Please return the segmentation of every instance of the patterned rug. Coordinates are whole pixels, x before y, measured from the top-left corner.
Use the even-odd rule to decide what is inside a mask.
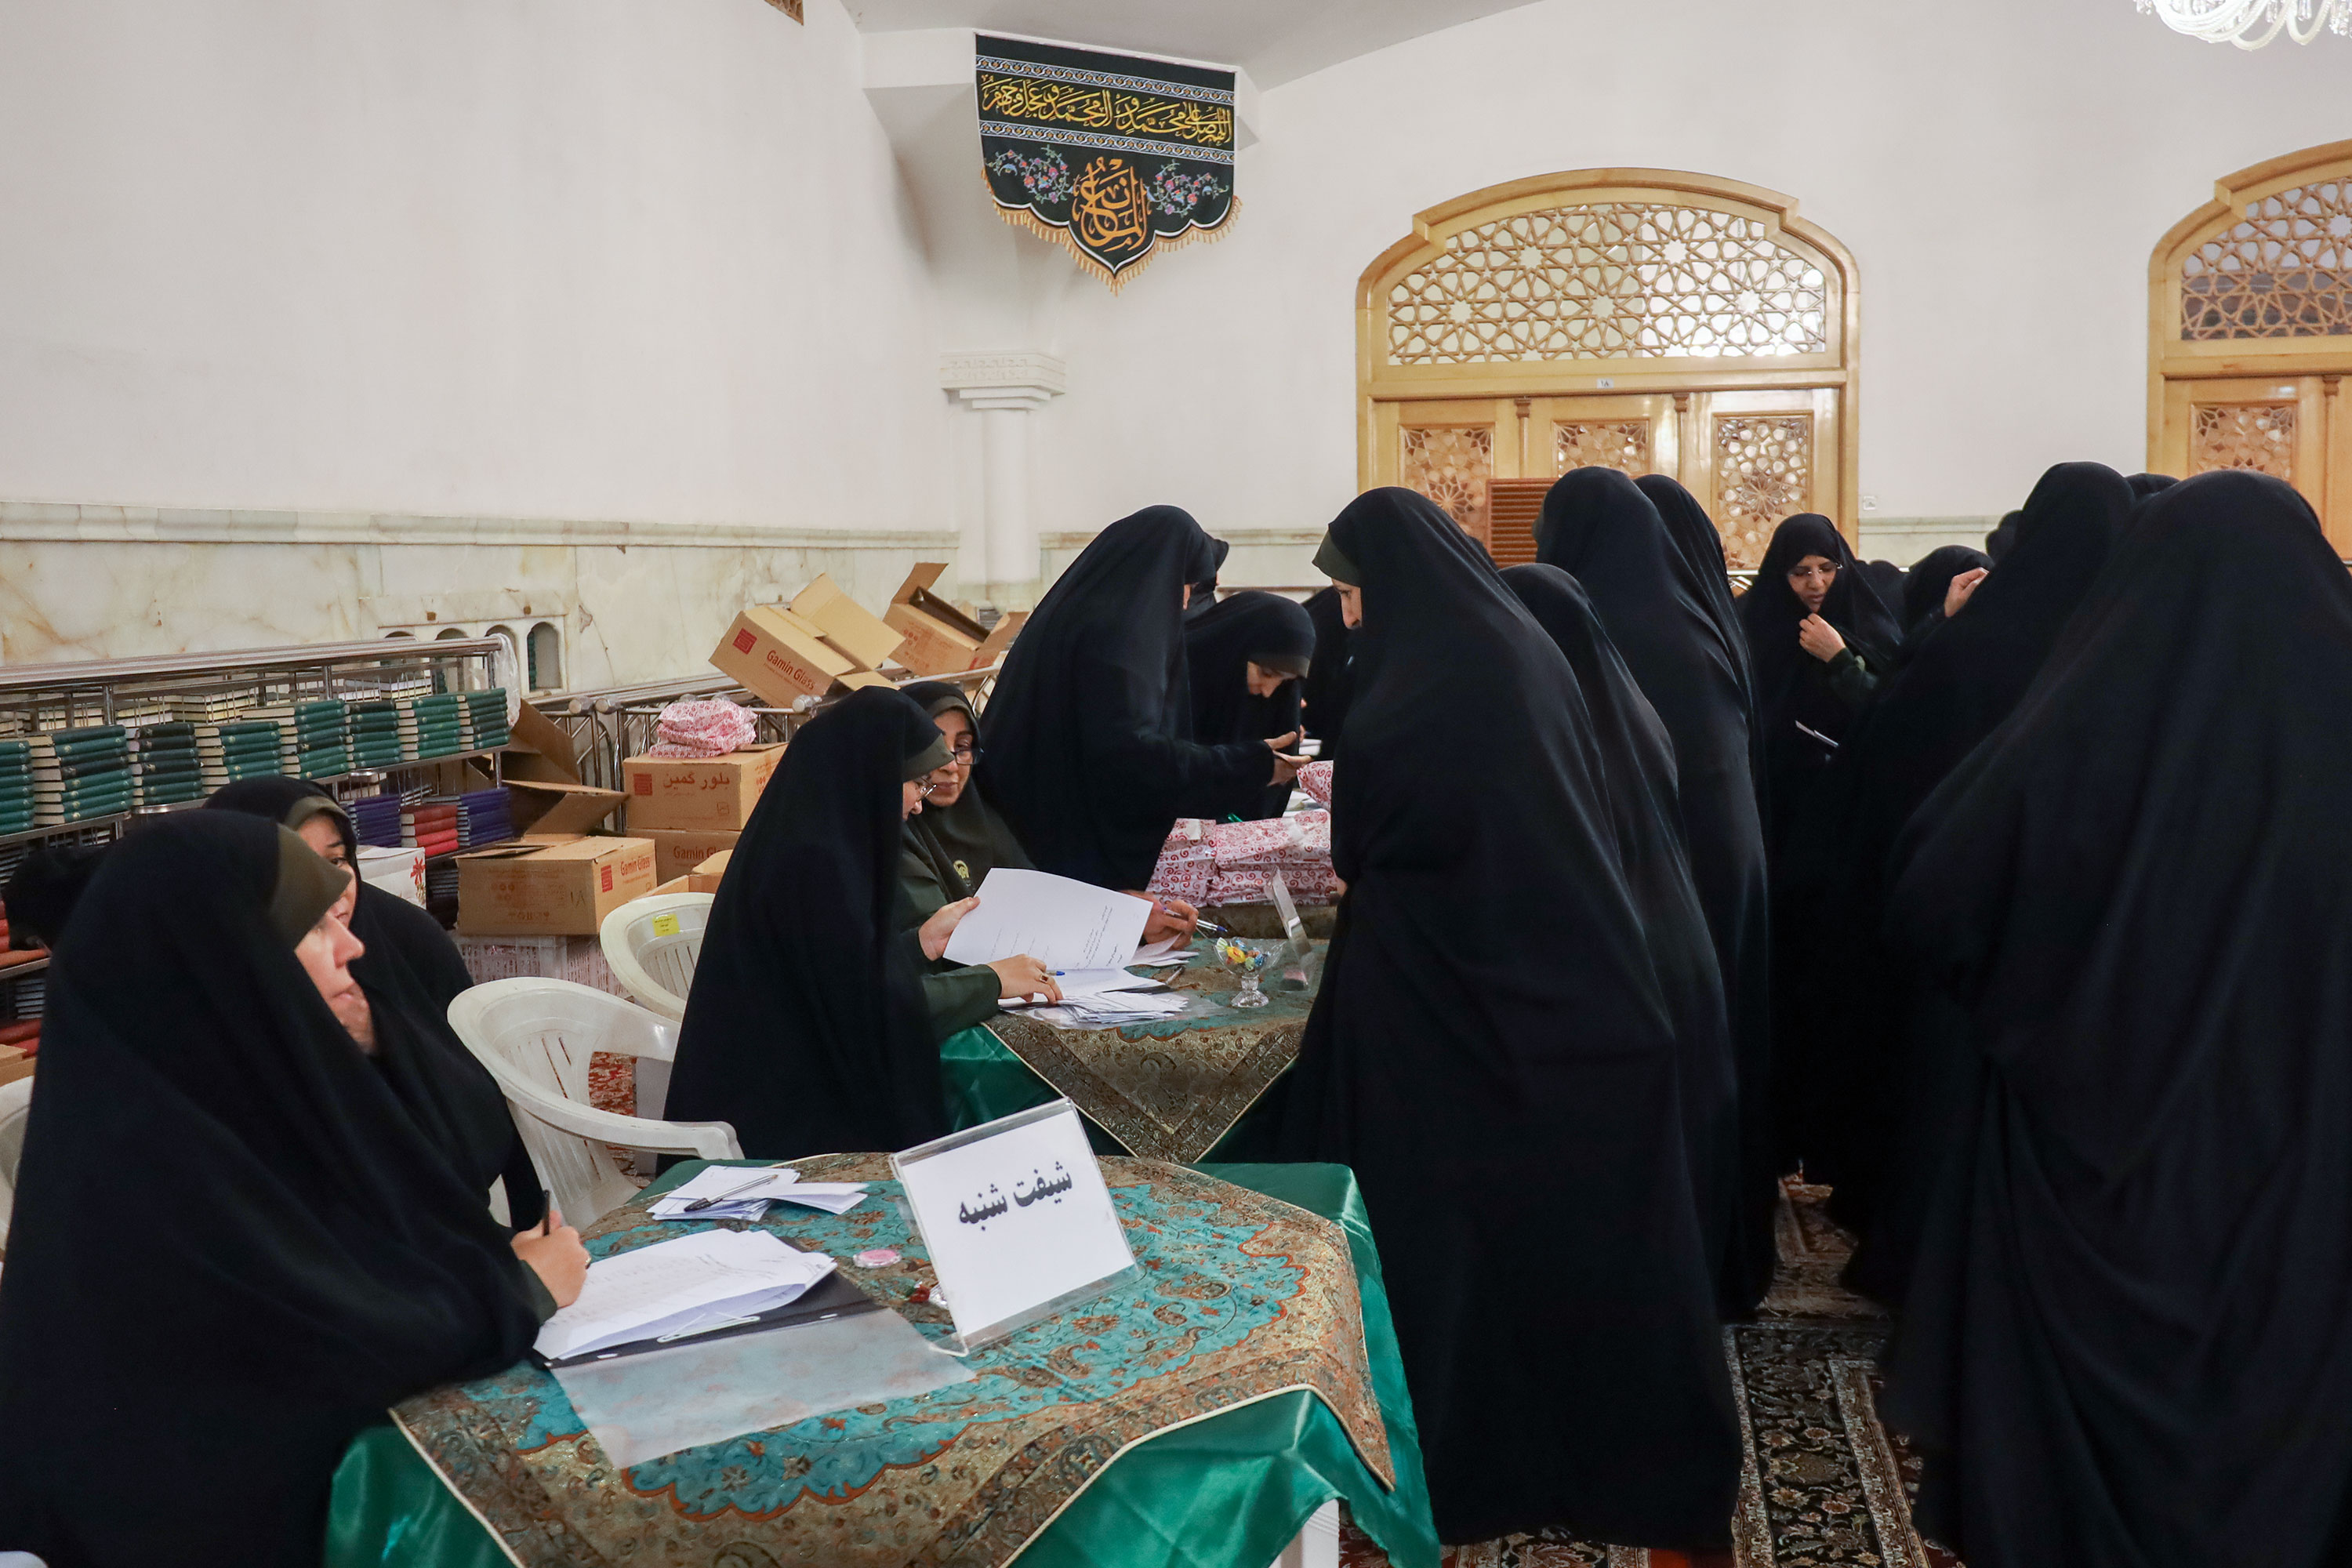
[[[1889,1326],[1882,1310],[1836,1282],[1853,1244],[1826,1215],[1827,1189],[1791,1180],[1785,1185],[1777,1224],[1779,1257],[1775,1283],[1755,1322],[1728,1326],[1723,1334],[1746,1440],[1747,1461],[1730,1562],[1745,1568],[1962,1568],[1956,1557],[1917,1536],[1909,1521],[1909,1499],[1917,1490],[1918,1461],[1876,1417],[1876,1357],[1885,1344]],[[1682,1568],[1683,1553],[1587,1543],[1546,1532],[1446,1548],[1444,1568]],[[1342,1520],[1342,1568],[1389,1568],[1383,1552]]]

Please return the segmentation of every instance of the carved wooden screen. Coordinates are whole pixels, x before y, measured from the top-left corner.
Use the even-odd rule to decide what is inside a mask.
[[[1494,510],[1530,484],[1586,465],[1675,475],[1692,489],[1723,529],[1734,564],[1752,566],[1774,524],[1794,511],[1822,510],[1851,529],[1857,499],[1853,407],[1857,316],[1853,262],[1832,237],[1797,218],[1793,200],[1750,186],[1670,171],[1599,170],[1549,175],[1480,191],[1418,216],[1414,233],[1378,259],[1360,281],[1360,482],[1421,489],[1497,550],[1522,548]]]
[[[2305,150],[2233,174],[2217,184],[2215,200],[2181,222],[2158,244],[2151,260],[2149,467],[2180,476],[2227,468],[2253,468],[2293,483],[2315,505],[2341,552],[2352,554],[2352,434],[2338,396],[2342,376],[2352,372],[2352,141]]]

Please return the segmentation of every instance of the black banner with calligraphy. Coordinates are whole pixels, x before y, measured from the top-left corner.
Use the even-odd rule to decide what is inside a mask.
[[[981,35],[977,38],[976,77],[982,158],[988,184],[1003,217],[1062,243],[1116,288],[1161,247],[1218,235],[1234,208],[1234,74],[1160,61]]]

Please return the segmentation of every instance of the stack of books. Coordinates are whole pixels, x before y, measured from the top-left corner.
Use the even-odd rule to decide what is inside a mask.
[[[468,849],[504,842],[515,837],[509,792],[503,786],[463,794],[457,797],[460,847]]]
[[[463,749],[469,751],[488,751],[508,746],[510,738],[507,712],[506,692],[501,687],[463,694]]]
[[[107,725],[44,732],[29,738],[36,826],[57,826],[127,812],[134,802],[135,785],[126,731],[121,726]]]
[[[195,723],[187,720],[146,724],[133,731],[132,751],[138,784],[138,804],[142,806],[179,805],[201,800],[206,793]]]
[[[169,706],[171,717],[200,724],[217,724],[240,719],[253,703],[251,696],[238,692],[199,696],[175,696],[170,699]]]
[[[0,740],[0,835],[27,832],[35,824],[35,807],[30,741],[22,737]]]
[[[356,837],[362,845],[383,847],[400,847],[404,843],[401,798],[395,795],[380,795],[359,798],[344,803],[352,818]]]
[[[292,773],[307,778],[332,777],[352,772],[347,705],[338,699],[320,699],[289,704],[282,703],[248,710],[248,718],[275,721],[283,731],[293,758]]]
[[[264,719],[214,722],[197,721],[194,725],[196,749],[202,769],[202,792],[207,795],[227,784],[248,777],[278,775],[285,772],[284,733],[275,721]]]
[[[452,853],[460,848],[459,807],[455,799],[430,799],[404,805],[403,844],[421,848],[428,857]]]
[[[401,715],[395,705],[388,700],[352,701],[349,706],[350,743],[352,770],[393,767],[409,758],[403,742]]]
[[[454,754],[463,750],[463,698],[455,692],[399,699],[394,705],[399,717],[399,732],[404,757],[416,761]]]

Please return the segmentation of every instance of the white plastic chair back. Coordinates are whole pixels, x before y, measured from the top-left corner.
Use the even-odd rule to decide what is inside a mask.
[[[643,1006],[673,1021],[682,1020],[714,896],[707,892],[645,896],[618,907],[601,923],[600,941],[608,966],[625,990]]]
[[[21,1159],[34,1080],[28,1076],[0,1086],[0,1249],[5,1249],[18,1165]]]
[[[712,1159],[741,1158],[733,1128],[725,1122],[680,1123],[603,1111],[591,1106],[588,1076],[592,1054],[601,1050],[667,1065],[675,1050],[676,1026],[632,1003],[590,987],[551,978],[518,978],[484,983],[458,994],[448,1008],[451,1028],[497,1079],[542,1183],[552,1192],[568,1224],[583,1226],[633,1197],[638,1185],[621,1172],[609,1146]]]

